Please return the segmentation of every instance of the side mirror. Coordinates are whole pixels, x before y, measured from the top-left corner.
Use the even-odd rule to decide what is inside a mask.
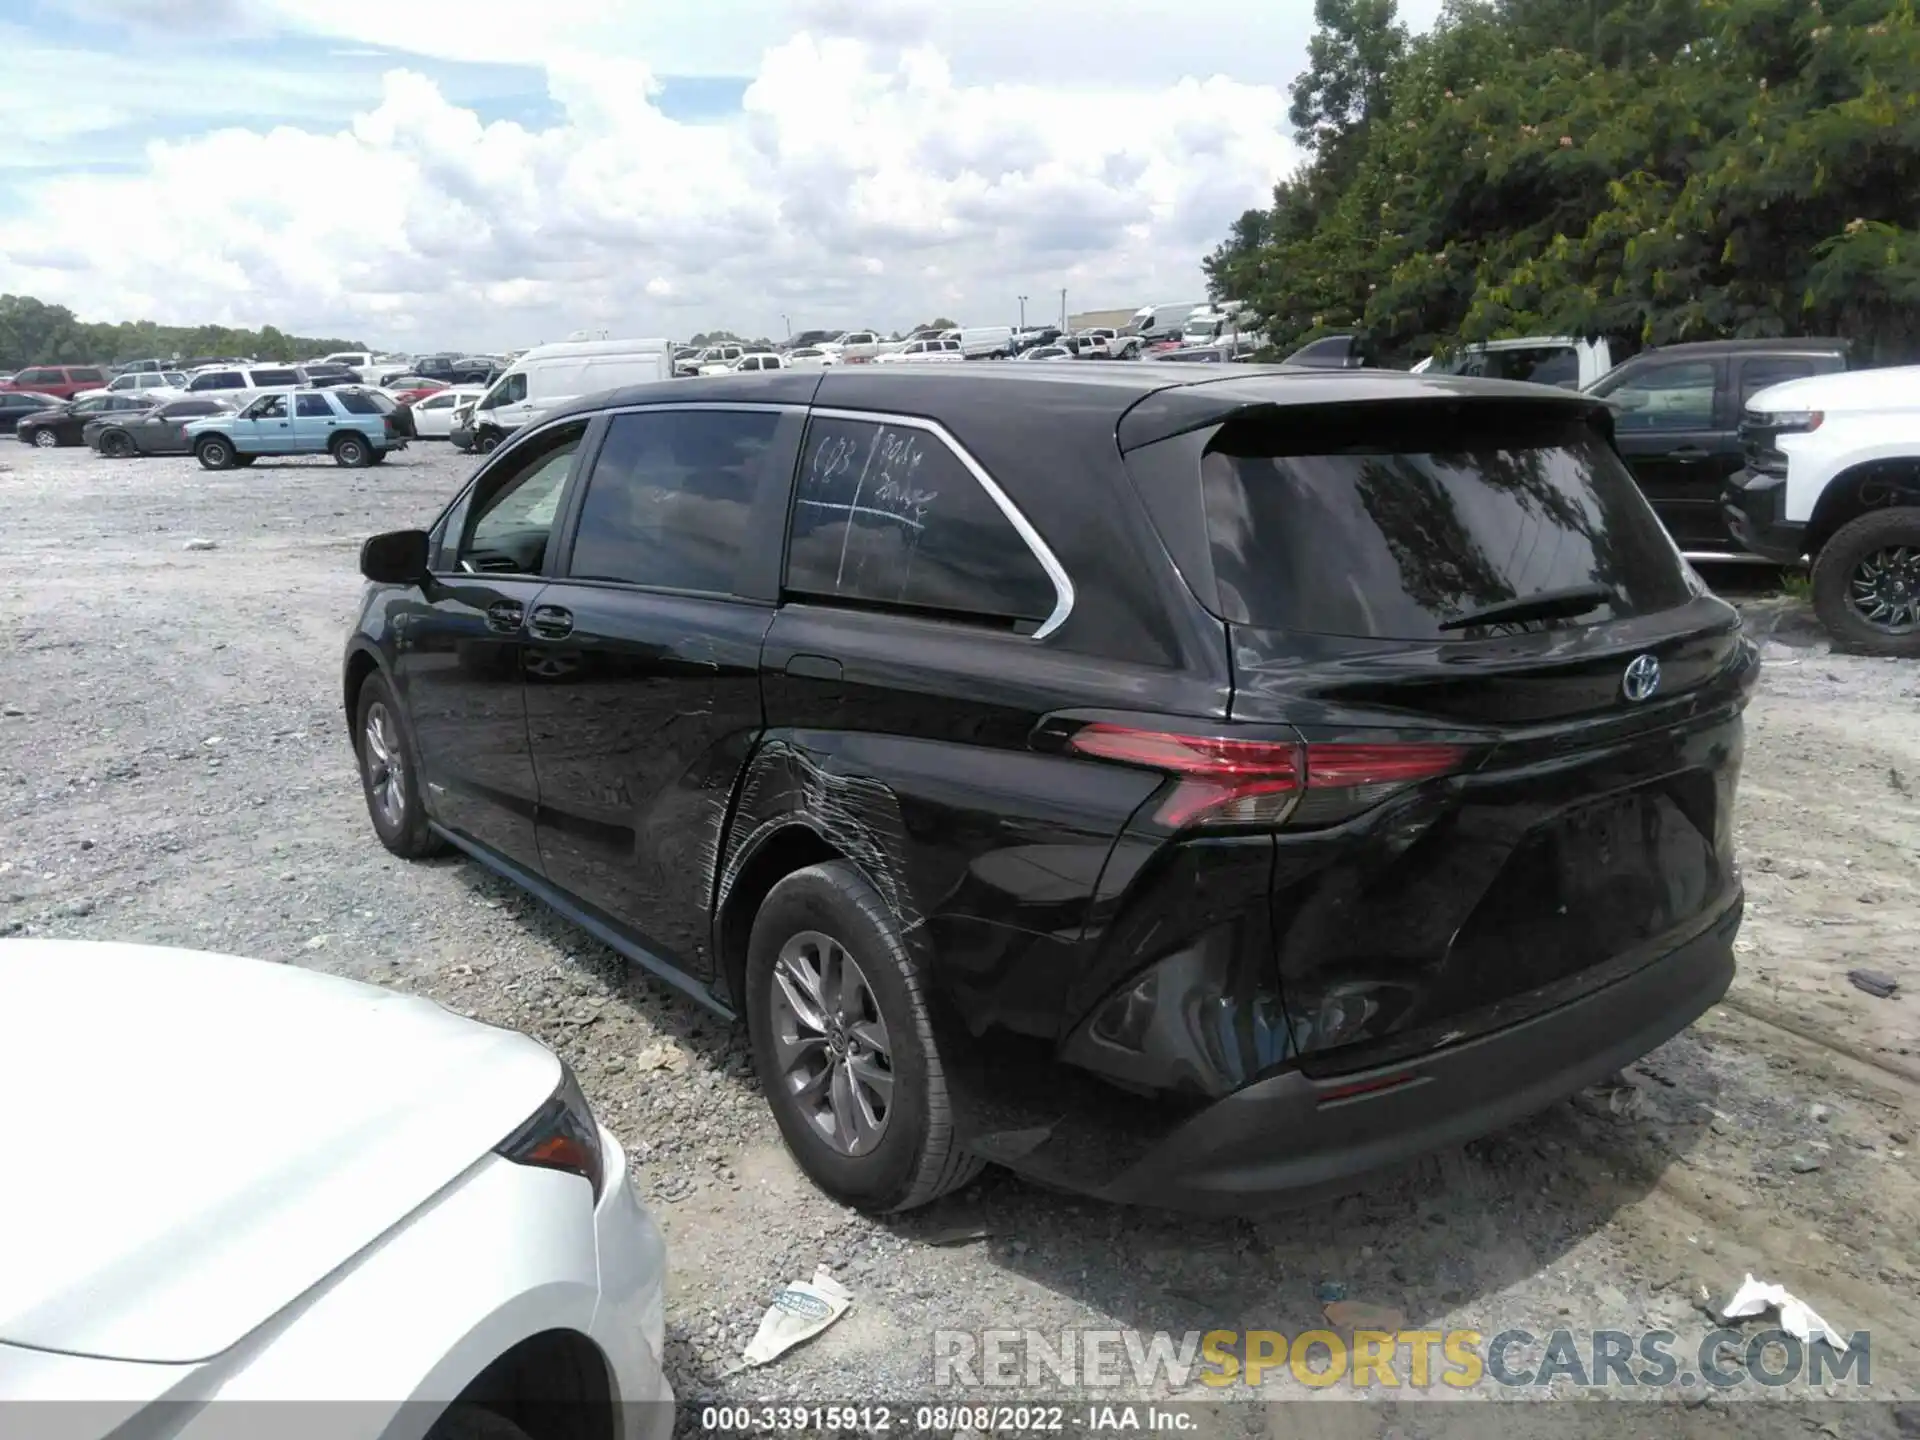
[[[424,580],[428,574],[430,539],[426,531],[419,530],[399,530],[376,535],[364,541],[360,553],[360,571],[367,580],[382,584],[411,585]]]

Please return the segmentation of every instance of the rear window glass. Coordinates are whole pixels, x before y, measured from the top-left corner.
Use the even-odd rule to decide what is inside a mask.
[[[1603,586],[1606,597],[1585,613],[1523,624],[1587,624],[1681,606],[1692,597],[1680,558],[1613,449],[1581,420],[1476,406],[1433,417],[1379,414],[1375,407],[1352,407],[1354,413],[1308,426],[1246,423],[1225,427],[1201,460],[1204,505],[1222,614],[1230,620],[1262,627],[1358,637],[1426,640],[1476,638],[1486,631],[1450,624],[1473,612],[1575,587]]]
[[[1437,363],[1433,368],[1440,373],[1528,382],[1574,388],[1578,387],[1578,354],[1574,348],[1564,345],[1504,348],[1496,350],[1465,350],[1444,363]]]
[[[808,431],[791,524],[785,588],[810,597],[859,605],[903,608],[1019,626],[1047,618],[1058,601],[1051,579],[1014,524],[943,439],[919,428],[875,421],[815,416]]]
[[[366,415],[382,413],[371,395],[357,391],[335,391],[334,398],[347,413]]]

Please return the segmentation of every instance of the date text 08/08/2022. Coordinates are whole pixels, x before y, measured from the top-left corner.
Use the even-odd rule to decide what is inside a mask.
[[[871,1434],[897,1430],[914,1433],[949,1434],[959,1431],[990,1433],[1052,1433],[1088,1431],[1191,1433],[1200,1429],[1200,1416],[1187,1409],[1143,1403],[1096,1403],[1079,1405],[955,1403],[912,1406],[845,1404],[713,1405],[701,1407],[698,1429],[707,1433],[728,1434],[856,1431]]]

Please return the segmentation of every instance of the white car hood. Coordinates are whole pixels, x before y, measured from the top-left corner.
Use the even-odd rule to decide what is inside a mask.
[[[1747,402],[1748,408],[1769,412],[1815,410],[1831,413],[1894,410],[1920,411],[1920,365],[1828,373],[1785,382],[1755,393]]]
[[[558,1060],[532,1039],[458,1017],[429,1001],[270,962],[132,944],[0,940],[0,1130],[12,1152],[0,1203],[0,1341],[75,1354],[174,1363],[202,1360],[229,1348],[462,1174],[542,1105],[561,1080]]]

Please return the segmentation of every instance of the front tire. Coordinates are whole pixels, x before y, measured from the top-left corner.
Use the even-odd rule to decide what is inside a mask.
[[[196,445],[195,454],[203,468],[216,471],[233,468],[236,462],[236,452],[230,442],[221,437],[215,436],[203,439]]]
[[[128,436],[120,432],[109,432],[101,437],[99,444],[99,452],[103,457],[119,459],[133,455],[133,447]]]
[[[966,1183],[983,1167],[957,1143],[943,1069],[930,1023],[920,969],[881,898],[852,864],[835,860],[801,869],[778,882],[763,901],[750,934],[746,979],[748,1018],[758,1076],[789,1149],[818,1187],[840,1202],[874,1213],[918,1207]]]
[[[475,436],[473,443],[474,452],[482,455],[489,454],[498,447],[504,437],[502,433],[493,429],[484,429]]]
[[[362,436],[348,433],[337,436],[332,446],[333,457],[338,465],[348,468],[364,468],[370,464],[371,448]]]
[[[36,448],[47,449],[55,448],[60,444],[57,432],[51,429],[40,428],[31,431],[31,442]]]
[[[1840,647],[1862,653],[1901,658],[1920,658],[1920,506],[1875,510],[1844,525],[1821,548],[1812,570],[1813,603],[1818,617]]]
[[[417,754],[400,707],[385,677],[376,672],[365,679],[358,697],[354,738],[356,755],[370,819],[381,843],[392,853],[406,859],[425,858],[445,851],[445,844],[430,829],[419,781]]]

